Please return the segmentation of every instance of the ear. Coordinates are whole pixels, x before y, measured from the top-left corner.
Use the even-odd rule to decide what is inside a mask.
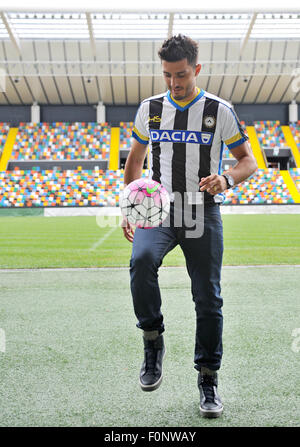
[[[198,75],[200,72],[202,67],[201,64],[197,64],[195,70],[195,76],[199,76]]]

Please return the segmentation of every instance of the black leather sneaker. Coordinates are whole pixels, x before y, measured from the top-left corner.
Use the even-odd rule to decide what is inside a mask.
[[[223,411],[223,407],[221,399],[217,391],[218,380],[217,379],[217,373],[212,371],[208,374],[202,371],[198,374],[198,386],[200,393],[200,412],[201,416],[209,418],[216,418],[220,416]]]
[[[143,337],[144,343],[144,361],[141,368],[139,382],[141,387],[143,391],[153,391],[159,387],[162,381],[163,376],[162,373],[162,365],[163,359],[165,352],[163,336],[161,333],[155,340],[149,340]]]

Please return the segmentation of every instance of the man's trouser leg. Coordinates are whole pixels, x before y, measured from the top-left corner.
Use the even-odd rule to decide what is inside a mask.
[[[173,228],[165,227],[156,227],[158,228],[146,229],[136,228],[134,236],[130,266],[131,290],[135,314],[138,320],[137,328],[138,327],[146,331],[158,330],[160,334],[164,331],[163,318],[161,311],[161,298],[158,280],[158,270],[165,255],[177,245],[176,235]]]
[[[179,243],[185,255],[187,268],[192,284],[192,293],[195,304],[196,316],[196,330],[195,353],[194,362],[197,370],[204,366],[212,370],[217,370],[220,368],[222,355],[222,336],[223,320],[221,307],[223,303],[220,293],[221,293],[220,283],[223,251],[223,234],[222,223],[219,206],[205,207],[204,214],[204,232],[202,237],[198,238],[181,238]]]

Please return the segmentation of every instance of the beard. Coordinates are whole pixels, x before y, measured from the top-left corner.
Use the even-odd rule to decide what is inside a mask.
[[[175,100],[179,101],[183,101],[191,95],[192,95],[193,92],[195,87],[194,85],[191,85],[185,88],[186,89],[182,88],[178,89],[178,91],[172,92],[171,88],[170,90],[169,88],[170,92]]]

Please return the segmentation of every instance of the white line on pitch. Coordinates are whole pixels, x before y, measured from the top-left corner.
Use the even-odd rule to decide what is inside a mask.
[[[113,227],[101,238],[95,243],[93,245],[89,250],[91,251],[94,250],[100,246],[118,227]]]
[[[0,274],[18,273],[27,272],[46,272],[50,271],[61,272],[87,271],[97,271],[120,270],[128,270],[128,267],[123,266],[117,267],[113,267],[73,267],[68,268],[64,267],[58,268],[26,268],[14,269],[10,268],[4,269],[0,269]],[[223,266],[222,269],[232,269],[265,268],[290,268],[292,267],[297,269],[300,268],[300,264],[258,264],[256,265],[231,265]],[[186,266],[162,266],[159,268],[163,270],[172,269],[182,269],[186,270]]]

